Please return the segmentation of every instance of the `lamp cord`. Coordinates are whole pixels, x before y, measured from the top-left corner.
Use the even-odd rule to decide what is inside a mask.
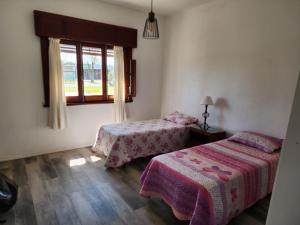
[[[151,13],[153,10],[153,0],[151,0]]]

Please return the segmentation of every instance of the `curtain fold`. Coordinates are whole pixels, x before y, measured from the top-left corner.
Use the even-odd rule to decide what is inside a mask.
[[[126,121],[125,97],[125,84],[124,63],[124,56],[123,47],[115,46],[114,49],[114,73],[115,77],[114,94],[114,119],[116,123],[120,123],[121,122]]]
[[[65,99],[64,86],[62,67],[60,53],[60,39],[49,38],[49,76],[50,102],[49,111],[48,126],[53,129],[65,129],[67,126],[66,97]]]

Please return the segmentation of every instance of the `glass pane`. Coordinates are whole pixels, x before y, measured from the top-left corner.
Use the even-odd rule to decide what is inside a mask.
[[[84,95],[87,96],[92,96],[103,95],[102,82],[102,55],[101,48],[83,47],[82,50],[83,64],[84,86]]]
[[[78,82],[77,67],[76,46],[74,45],[60,44],[61,55],[62,67],[63,68],[64,84],[65,96],[78,96]]]
[[[112,49],[108,49],[107,52],[107,87],[108,95],[114,95],[114,85],[115,81],[114,72],[114,53]]]

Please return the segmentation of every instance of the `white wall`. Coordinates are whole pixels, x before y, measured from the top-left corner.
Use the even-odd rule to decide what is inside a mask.
[[[204,109],[199,104],[201,97],[205,95],[211,95],[217,101],[217,105],[209,108],[211,116],[207,122],[211,125],[220,126],[231,132],[242,130],[253,130],[280,137],[284,137],[286,132],[293,97],[296,85],[297,76],[300,66],[300,0],[215,0],[207,4],[201,5],[185,10],[166,19],[165,30],[166,47],[164,58],[164,73],[162,109],[162,114],[170,113],[171,111],[178,110],[200,117]]]
[[[92,145],[98,128],[102,124],[112,122],[113,116],[112,104],[72,106],[68,107],[69,128],[62,131],[53,131],[46,127],[47,117],[47,108],[42,107],[44,99],[43,92],[41,58],[39,38],[34,33],[33,13],[34,9],[112,24],[131,27],[138,29],[138,49],[133,53],[137,61],[137,96],[133,103],[127,104],[130,120],[138,120],[160,117],[161,95],[161,85],[163,37],[157,41],[142,40],[141,35],[147,14],[124,8],[103,3],[97,0],[0,0],[0,7],[0,127],[0,160],[22,157],[37,154]],[[164,18],[159,18],[160,30],[162,37],[164,28]]]
[[[300,79],[299,79],[293,107],[291,115],[288,129],[287,134],[287,139],[284,144],[282,151],[278,170],[273,193],[272,197],[267,221],[267,225],[296,225],[300,224],[299,204],[300,198],[300,181],[299,177],[300,165],[300,118]]]

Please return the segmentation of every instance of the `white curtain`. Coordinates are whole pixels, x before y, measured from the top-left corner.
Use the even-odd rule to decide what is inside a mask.
[[[114,115],[115,122],[119,123],[124,121],[126,120],[125,99],[125,84],[124,63],[124,57],[123,48],[121,47],[115,46],[114,49],[114,73],[115,77],[114,94],[114,111],[115,117]]]
[[[50,128],[55,129],[63,129],[67,127],[66,99],[65,97],[64,88],[63,74],[62,69],[60,53],[60,39],[49,38],[49,80],[50,96],[49,117],[48,124]]]

